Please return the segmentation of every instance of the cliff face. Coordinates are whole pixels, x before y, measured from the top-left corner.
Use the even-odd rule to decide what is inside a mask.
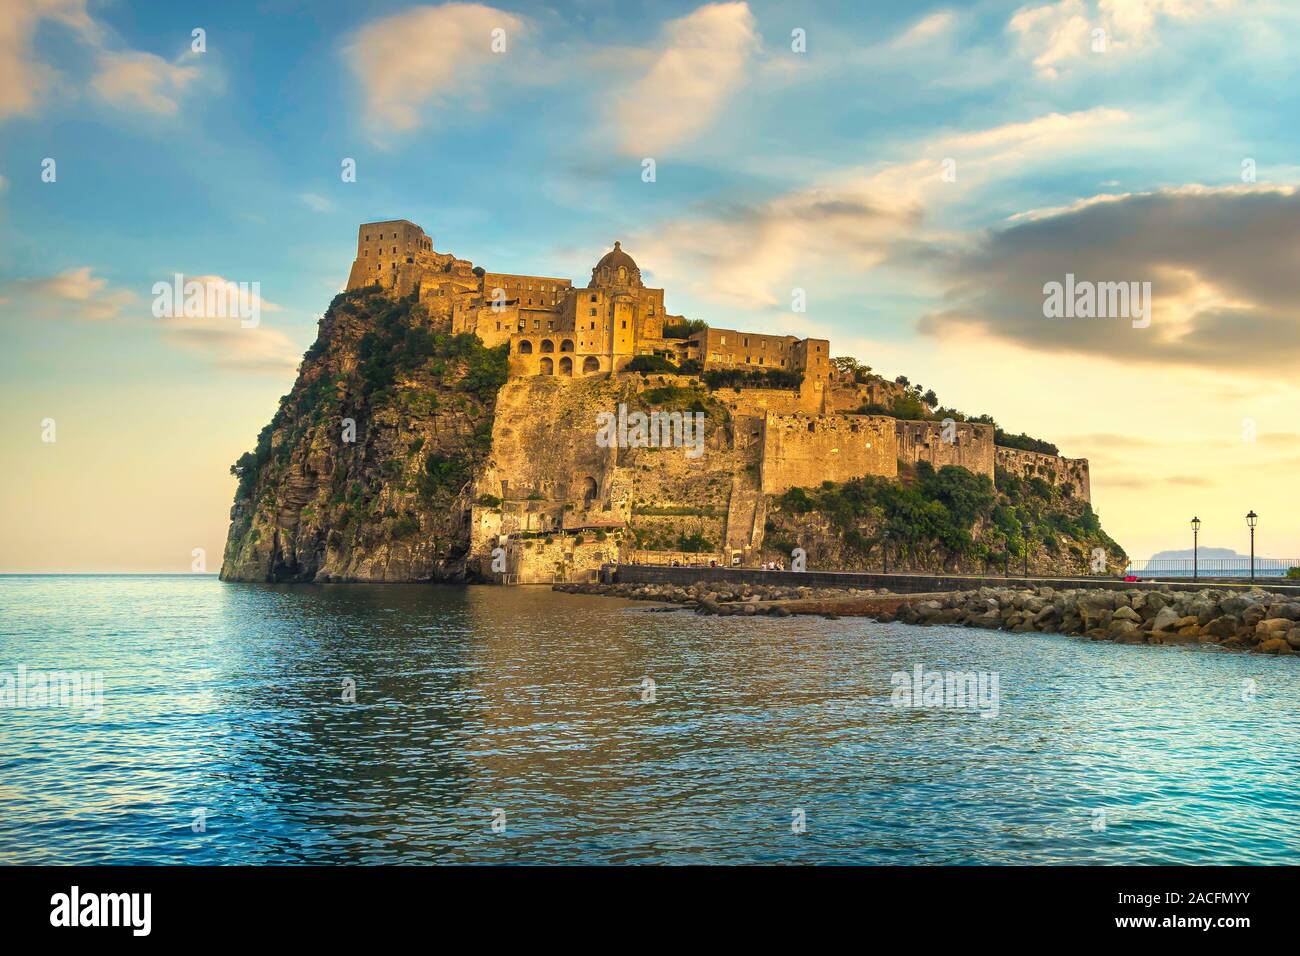
[[[496,392],[507,376],[505,348],[487,349],[473,336],[442,332],[412,298],[398,300],[370,288],[339,294],[321,320],[317,341],[306,353],[295,384],[252,451],[243,455],[231,470],[240,479],[221,571],[223,581],[456,581],[466,579],[472,480],[489,451]]]

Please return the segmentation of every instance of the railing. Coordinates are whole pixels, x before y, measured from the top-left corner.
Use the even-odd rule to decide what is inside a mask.
[[[1140,577],[1192,577],[1194,573],[1199,577],[1251,577],[1251,564],[1249,558],[1234,558],[1200,559],[1194,568],[1193,559],[1155,559],[1131,562],[1127,573]],[[1288,569],[1300,567],[1300,559],[1256,558],[1254,565],[1254,576],[1276,578],[1286,576]]]

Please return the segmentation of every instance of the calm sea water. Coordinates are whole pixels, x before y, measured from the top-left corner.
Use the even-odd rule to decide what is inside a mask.
[[[103,671],[105,707],[97,719],[66,709],[0,709],[0,863],[604,862],[1097,863],[1300,863],[1300,660],[1167,648],[1122,647],[1062,637],[876,624],[859,620],[709,618],[535,588],[227,585],[208,577],[0,577],[0,673],[26,668]],[[891,707],[891,673],[925,667],[998,674],[999,715]],[[341,701],[344,678],[355,680],[356,702]],[[655,703],[641,700],[647,675],[656,681]],[[795,810],[803,810],[807,831],[792,833]]]

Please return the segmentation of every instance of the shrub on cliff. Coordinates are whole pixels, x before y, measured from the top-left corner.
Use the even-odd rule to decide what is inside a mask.
[[[727,387],[740,388],[799,389],[802,385],[804,377],[801,372],[778,369],[758,369],[724,368],[707,370],[703,373],[702,377],[707,387],[711,390]]]
[[[679,374],[680,368],[661,355],[651,354],[649,355],[637,355],[626,365],[624,370],[628,372],[654,374],[652,373],[671,374]]]
[[[894,557],[904,556],[925,565],[935,553],[949,559],[996,560],[1004,556],[1019,557],[1042,549],[1050,555],[1061,553],[1062,538],[1071,540],[1071,554],[1090,554],[1091,547],[1104,547],[1112,558],[1123,558],[1124,551],[1104,532],[1090,506],[1058,498],[1040,498],[1027,482],[1008,481],[1009,488],[996,488],[989,478],[952,465],[936,469],[923,461],[914,466],[911,480],[902,483],[873,475],[839,484],[824,483],[820,489],[792,488],[774,499],[779,511],[770,517],[767,529],[773,542],[797,536],[794,525],[806,526],[818,516],[838,536],[846,552],[867,555],[886,545]]]
[[[666,322],[663,327],[663,338],[686,339],[698,332],[706,330],[708,326],[704,320],[687,320]]]
[[[1000,428],[995,428],[995,444],[999,446],[1057,456],[1059,452],[1058,446],[1050,442],[1032,437],[1024,433],[1013,435],[1006,433]]]

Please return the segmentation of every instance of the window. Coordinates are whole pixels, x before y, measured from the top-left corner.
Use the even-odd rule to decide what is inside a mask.
[[[591,331],[596,329],[596,325],[595,321],[590,323],[590,327]]]
[[[627,327],[627,323],[625,319],[623,322],[622,320],[621,327],[624,329],[628,328]]]
[[[590,297],[590,301],[592,302],[596,302],[597,300],[597,295],[595,294],[591,294]]]
[[[749,345],[749,341],[748,337],[745,337],[742,341],[742,345],[747,348]]]
[[[589,310],[590,316],[596,316],[598,311],[594,308],[593,308]],[[594,327],[594,322],[593,324],[593,329]]]

